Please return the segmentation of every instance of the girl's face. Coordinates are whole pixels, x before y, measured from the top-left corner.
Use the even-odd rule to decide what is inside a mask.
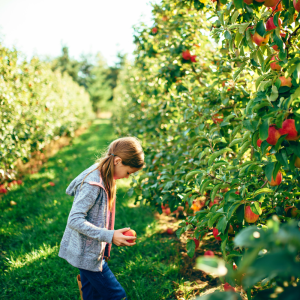
[[[117,157],[115,157],[114,162],[114,179],[116,180],[118,179],[129,178],[129,175],[138,171],[140,169],[136,168],[133,168],[129,166],[123,165],[122,162],[121,158]]]

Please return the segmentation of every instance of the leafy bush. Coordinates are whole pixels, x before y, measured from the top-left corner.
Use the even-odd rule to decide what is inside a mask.
[[[167,204],[173,212],[185,206],[194,214],[181,224],[177,232],[178,236],[187,231],[192,232],[192,238],[200,239],[211,231],[220,245],[224,261],[229,264],[237,263],[242,254],[235,249],[233,239],[243,229],[255,223],[261,226],[268,226],[267,220],[276,215],[282,223],[299,217],[300,155],[300,113],[299,109],[300,81],[300,60],[298,46],[299,15],[294,16],[295,10],[292,1],[277,1],[274,10],[265,4],[249,0],[249,5],[240,0],[228,1],[180,1],[164,0],[161,5],[155,5],[153,10],[154,24],[152,28],[142,26],[136,28],[135,42],[137,47],[135,63],[121,74],[118,90],[120,113],[114,115],[119,135],[129,134],[138,136],[144,143],[147,167],[138,180],[133,180],[131,192],[136,194],[136,201],[147,202],[161,212]],[[196,243],[191,238],[187,244],[188,254],[193,257]],[[276,28],[268,31],[264,25],[272,19]],[[210,34],[214,41],[207,39]]]
[[[72,136],[74,132],[80,125],[93,117],[89,97],[84,88],[73,82],[70,76],[61,74],[60,72],[52,72],[49,64],[43,63],[34,57],[29,63],[25,60],[21,61],[19,52],[15,50],[10,50],[0,45],[0,89],[1,117],[0,138],[1,142],[0,155],[0,171],[3,181],[7,174],[7,170],[14,168],[14,164],[19,157],[25,163],[33,151],[40,150],[52,140],[64,135]]]

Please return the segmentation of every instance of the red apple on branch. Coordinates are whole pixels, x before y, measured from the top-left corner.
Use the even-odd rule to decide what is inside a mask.
[[[270,64],[270,68],[273,70],[279,70],[277,71],[281,70],[281,66],[278,64],[277,63],[278,59],[278,55],[275,56],[277,57],[273,56],[271,60],[272,62]]]
[[[200,242],[198,239],[194,238],[193,239],[195,243],[195,249],[199,248]]]
[[[224,286],[224,290],[227,291],[231,291],[236,292],[236,289],[232,287],[232,286],[227,283],[225,283]]]
[[[128,236],[132,236],[136,237],[136,232],[133,230],[131,229],[125,232],[123,232],[123,235]],[[125,240],[129,243],[134,243],[135,240]]]
[[[204,256],[214,256],[214,252],[210,250],[206,250],[208,251],[205,251]]]
[[[182,52],[182,56],[184,60],[190,60],[191,59],[191,55],[189,50],[184,51]]]
[[[300,136],[299,136],[295,126],[295,120],[293,119],[286,119],[282,124],[282,128],[279,129],[279,133],[282,135],[289,134],[284,138],[287,140],[294,141],[298,140]]]
[[[293,4],[296,11],[300,12],[300,0],[293,0]]]
[[[280,185],[280,184],[282,181],[282,174],[279,170],[276,176],[276,177],[275,181],[273,175],[272,178],[271,183],[269,180],[268,183],[272,186],[276,186]]]
[[[281,85],[279,86],[285,86],[292,87],[292,78],[290,77],[286,78],[283,76],[279,77],[279,78],[281,82]]]
[[[246,206],[245,211],[244,218],[246,222],[251,223],[255,223],[258,219],[259,217],[260,216],[252,212],[251,208],[250,206]]]
[[[276,7],[277,4],[270,8],[272,8],[272,12],[273,10],[274,12],[275,13],[279,11],[282,11],[283,9],[281,1],[278,5],[277,10]]]
[[[218,236],[219,232],[217,228],[213,228],[213,234],[215,238],[216,239],[221,241],[221,238]]]
[[[281,0],[267,0],[264,2],[264,6],[269,7],[273,7],[277,5],[277,3]]]
[[[271,17],[271,19],[270,17],[266,23],[266,30],[269,31],[275,29],[276,29],[277,26],[274,23],[273,17]],[[281,19],[278,19],[278,23],[279,27],[280,27],[282,23]]]
[[[263,46],[267,44],[269,40],[269,34],[264,37],[260,36],[256,31],[253,35],[251,34],[250,33],[252,41],[259,46]]]

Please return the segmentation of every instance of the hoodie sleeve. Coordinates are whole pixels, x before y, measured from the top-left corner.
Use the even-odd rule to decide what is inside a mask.
[[[105,228],[100,228],[91,223],[86,220],[87,213],[95,203],[96,200],[100,192],[100,197],[106,197],[105,191],[101,188],[97,186],[93,186],[85,182],[82,185],[81,189],[79,192],[80,184],[78,187],[78,195],[75,197],[72,208],[68,217],[67,226],[74,230],[91,238],[99,240],[101,242],[106,242],[111,244],[114,232],[114,230],[108,230]]]

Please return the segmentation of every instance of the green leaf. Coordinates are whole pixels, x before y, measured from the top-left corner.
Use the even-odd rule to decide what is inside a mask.
[[[213,202],[217,192],[223,184],[224,183],[219,183],[221,184],[217,184],[213,189],[211,193],[211,196],[210,197],[212,202]]]
[[[273,162],[269,163],[268,165],[266,165],[265,169],[265,173],[268,180],[269,181],[270,181],[272,180],[272,176],[275,165],[275,162]]]
[[[204,173],[203,172],[202,170],[195,170],[190,172],[186,175],[185,180],[188,181],[191,179],[191,178],[200,173]]]
[[[251,30],[247,30],[246,33],[246,38],[249,48],[253,50],[255,49],[255,47],[251,38],[250,31]]]
[[[237,138],[239,139],[234,139],[229,145],[229,147],[231,147],[235,145],[236,144],[241,143],[243,139],[241,138]]]
[[[216,227],[219,231],[220,232],[223,234],[226,228],[228,222],[226,218],[226,216],[222,216],[222,217],[218,222],[216,226]]]
[[[226,30],[224,34],[225,39],[231,40],[232,38],[232,37],[229,31]]]
[[[253,198],[255,198],[257,195],[265,193],[273,193],[274,191],[268,188],[264,188],[260,189],[254,192],[256,193],[253,194]]]
[[[258,215],[261,215],[262,211],[261,207],[259,206],[259,202],[255,202],[250,205],[252,212]]]
[[[211,155],[208,161],[208,166],[211,166],[214,160],[218,157],[226,152],[232,152],[232,149],[226,147],[226,148],[220,150],[215,152],[212,154]]]
[[[187,252],[188,256],[192,258],[194,256],[195,250],[195,243],[193,239],[188,239],[187,244]]]
[[[208,223],[208,227],[213,227],[214,224],[221,215],[222,217],[222,214],[220,213],[216,213],[209,219]]]
[[[238,10],[236,10],[232,16],[231,19],[231,23],[235,23],[235,22],[237,19],[239,15],[240,14]]]
[[[267,119],[262,122],[262,123],[259,127],[259,133],[260,139],[264,141],[265,140],[268,138],[268,132],[269,128],[268,119]]]
[[[261,20],[257,23],[256,30],[256,31],[260,36],[264,37],[264,36],[266,32],[266,30],[264,26],[264,22],[265,21]]]
[[[244,2],[241,0],[234,0],[233,2],[235,7],[237,8],[235,9],[240,9],[244,7]]]

